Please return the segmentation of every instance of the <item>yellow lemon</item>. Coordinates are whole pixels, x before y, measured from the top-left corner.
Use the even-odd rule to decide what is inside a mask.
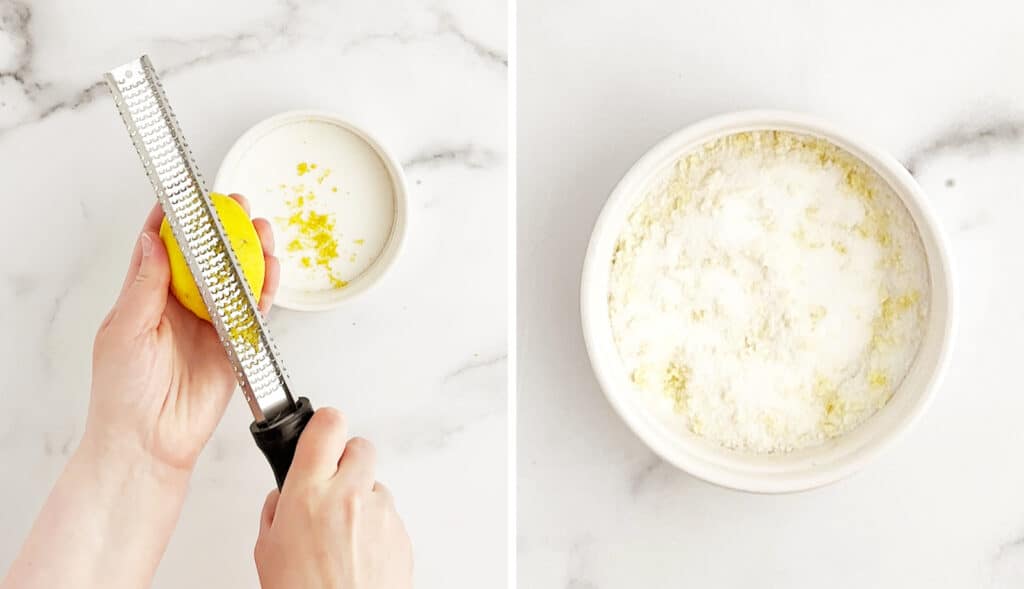
[[[245,277],[257,299],[261,296],[265,275],[265,262],[259,237],[251,220],[239,203],[230,197],[217,193],[211,193],[210,196]],[[202,319],[210,321],[210,317],[189,269],[187,262],[174,237],[168,222],[165,218],[160,227],[160,236],[167,250],[170,264],[171,278],[171,291],[181,304]]]

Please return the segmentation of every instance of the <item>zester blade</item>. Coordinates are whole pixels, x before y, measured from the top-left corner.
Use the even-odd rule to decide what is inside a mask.
[[[185,258],[252,412],[258,424],[270,421],[295,408],[286,372],[251,290],[243,274],[162,87],[158,75],[147,55],[105,73],[105,80]]]

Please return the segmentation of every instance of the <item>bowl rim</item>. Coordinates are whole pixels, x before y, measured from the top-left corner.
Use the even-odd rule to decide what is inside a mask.
[[[376,259],[354,280],[346,288],[335,290],[329,299],[314,302],[297,300],[289,296],[291,290],[284,288],[280,289],[274,302],[275,306],[297,311],[323,311],[333,309],[364,294],[378,285],[394,266],[404,248],[408,226],[408,184],[400,161],[377,139],[362,127],[343,118],[339,115],[329,111],[312,109],[298,109],[281,112],[262,119],[251,126],[237,138],[228,150],[219,167],[213,183],[214,190],[222,190],[227,176],[236,170],[242,158],[249,149],[269,133],[278,127],[298,121],[317,121],[331,124],[352,133],[366,143],[377,155],[385,167],[391,180],[394,203],[394,216],[389,236]]]
[[[892,156],[813,115],[779,110],[746,110],[722,114],[701,120],[665,136],[639,158],[613,188],[594,225],[584,260],[579,293],[582,330],[590,363],[604,396],[635,435],[664,460],[700,479],[726,488],[757,493],[781,493],[803,491],[833,483],[860,470],[890,447],[920,419],[932,401],[949,365],[957,324],[956,303],[958,299],[947,238],[924,192],[907,170]],[[607,351],[611,329],[607,318],[607,291],[596,292],[592,284],[606,284],[608,274],[607,261],[598,252],[608,239],[615,239],[621,230],[620,207],[636,194],[631,188],[650,180],[667,158],[676,158],[713,138],[750,130],[780,130],[820,137],[851,153],[883,177],[908,208],[924,242],[927,231],[931,247],[926,243],[926,260],[929,270],[932,293],[945,292],[944,309],[931,308],[930,313],[943,312],[936,360],[916,401],[894,426],[859,446],[849,457],[838,464],[808,463],[803,471],[768,477],[753,471],[743,472],[695,455],[684,438],[666,439],[648,409],[642,406],[634,391],[614,376],[609,362],[620,362],[617,352],[609,360]]]

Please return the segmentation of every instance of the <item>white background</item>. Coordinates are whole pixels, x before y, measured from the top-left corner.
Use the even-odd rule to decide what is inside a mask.
[[[414,541],[418,587],[500,587],[506,580],[506,320],[507,298],[506,7],[503,1],[449,0],[435,2],[290,0],[154,2],[36,1],[29,4],[0,0],[0,194],[3,204],[0,238],[0,483],[0,574],[7,569],[48,491],[81,434],[88,400],[92,336],[115,296],[153,194],[101,78],[103,72],[147,52],[163,75],[164,85],[208,183],[232,142],[252,124],[279,111],[315,107],[333,111],[372,132],[404,165],[411,192],[407,246],[391,272],[376,289],[330,313],[308,314],[274,310],[270,323],[298,391],[318,406],[335,405],[346,412],[354,432],[372,439],[379,448],[379,478],[391,488]],[[200,460],[180,523],[153,585],[157,588],[258,586],[252,556],[262,501],[274,479],[247,431],[251,418],[239,393]]]
[[[634,2],[520,0],[518,16],[518,496],[518,571],[520,587],[582,589],[688,587],[1024,587],[1024,399],[1019,370],[1024,342],[1024,194],[1024,10],[1019,2],[802,1]],[[820,490],[788,496],[758,496],[724,490],[694,479],[657,459],[614,414],[592,377],[580,335],[577,285],[590,228],[612,187],[633,162],[664,135],[709,115],[745,108],[781,108],[815,113],[868,139],[909,165],[930,197],[951,239],[960,290],[961,329],[950,372],[930,411],[903,441],[857,476]]]

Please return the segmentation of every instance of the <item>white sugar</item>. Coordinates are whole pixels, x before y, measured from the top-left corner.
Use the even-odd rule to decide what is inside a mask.
[[[786,451],[814,445],[853,429],[886,404],[910,368],[922,338],[929,300],[929,279],[924,253],[915,225],[899,198],[869,167],[827,141],[781,132],[750,132],[717,139],[682,159],[637,205],[620,235],[611,269],[610,319],[620,356],[637,387],[659,393],[679,414],[681,425],[728,448],[761,453]]]

